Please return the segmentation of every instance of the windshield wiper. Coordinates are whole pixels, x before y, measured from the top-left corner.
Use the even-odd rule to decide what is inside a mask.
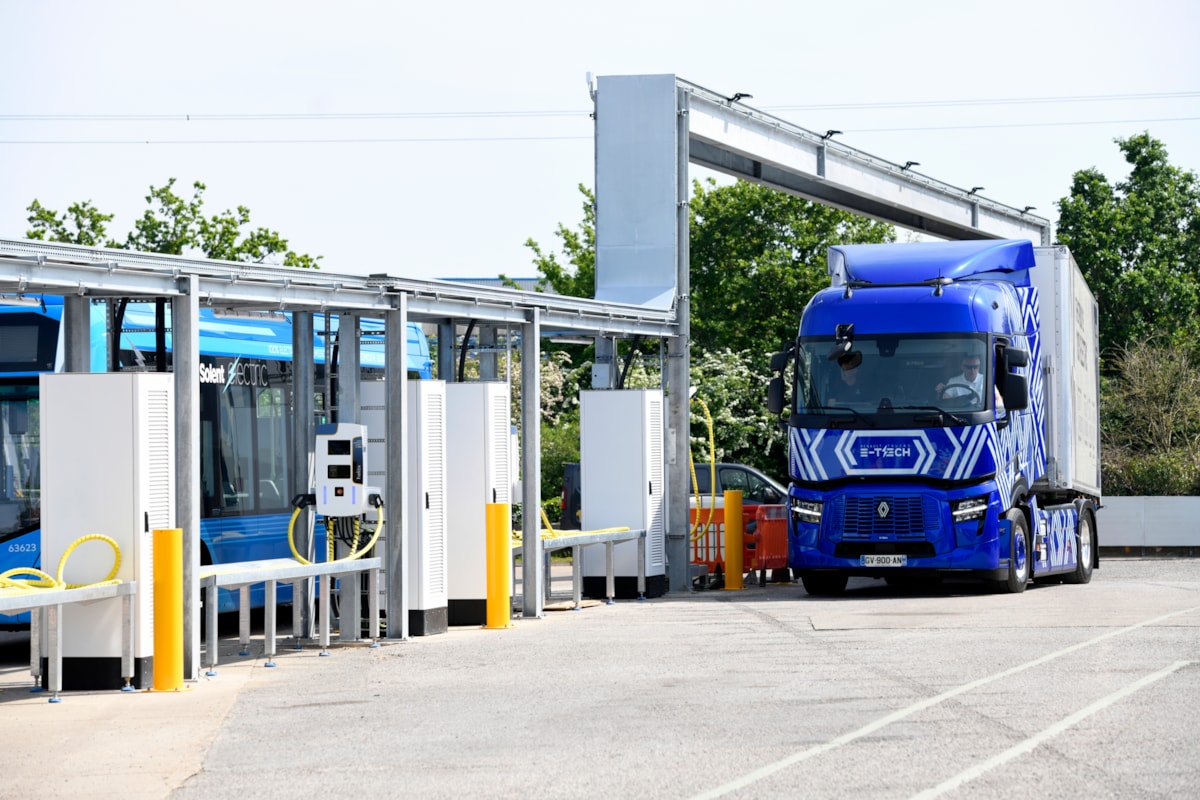
[[[896,406],[893,410],[926,410],[935,412],[939,415],[936,419],[924,418],[917,418],[916,421],[921,422],[935,422],[940,425],[944,425],[943,417],[947,418],[956,425],[964,426],[969,423],[962,418],[948,411],[936,406],[928,406],[906,405],[904,406]]]

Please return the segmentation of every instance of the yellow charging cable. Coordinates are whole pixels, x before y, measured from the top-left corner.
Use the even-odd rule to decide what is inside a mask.
[[[341,562],[359,559],[374,547],[384,527],[384,509],[382,504],[377,507],[378,517],[375,529],[367,543],[360,549],[354,549],[359,539],[359,525],[356,519],[355,535],[351,553],[339,559],[327,559]],[[294,536],[294,526],[303,506],[297,506],[294,510],[288,524],[288,539],[289,547],[294,558],[302,564],[309,565],[313,563],[299,553],[295,545]],[[331,535],[328,540],[332,541]]]
[[[715,440],[713,420],[706,404],[698,396],[691,399],[700,405],[705,417],[709,441],[710,484],[710,497],[711,501],[707,511],[706,519],[701,523],[701,508],[697,508],[696,521],[691,528],[690,541],[694,543],[707,535],[712,524],[715,513],[715,490],[717,479],[715,464]],[[698,505],[702,506],[698,492],[698,484],[693,457],[689,447],[689,465],[692,483],[692,494],[697,497]]]
[[[58,563],[56,575],[52,576],[35,568],[19,567],[0,573],[0,588],[8,588],[28,590],[69,589],[118,584],[122,582],[116,578],[121,562],[120,549],[116,541],[106,535],[98,534],[89,534],[76,540],[66,549]],[[91,583],[69,584],[63,580],[63,575],[68,558],[78,546],[92,540],[104,542],[111,546],[114,552],[114,564],[107,577],[100,581]],[[21,575],[29,576],[25,578],[15,577]]]

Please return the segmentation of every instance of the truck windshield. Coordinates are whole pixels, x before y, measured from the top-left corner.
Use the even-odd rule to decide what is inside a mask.
[[[978,412],[994,406],[993,386],[986,338],[982,335],[894,336],[855,336],[849,353],[830,359],[835,343],[832,337],[803,338],[799,343],[795,392],[796,414],[835,414],[857,416],[876,413],[934,411],[952,414]]]

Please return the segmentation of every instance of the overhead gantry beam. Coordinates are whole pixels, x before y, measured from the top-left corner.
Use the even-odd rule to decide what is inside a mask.
[[[684,107],[679,110],[687,116],[689,161],[739,178],[790,192],[805,198],[946,239],[1026,238],[1042,245],[1051,245],[1051,225],[1049,220],[982,197],[968,189],[956,187],[834,140],[833,131],[823,136],[690,83],[676,79]]]

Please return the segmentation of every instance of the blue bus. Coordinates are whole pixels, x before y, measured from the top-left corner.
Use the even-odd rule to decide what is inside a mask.
[[[291,556],[286,532],[291,512],[292,333],[289,314],[225,317],[213,309],[202,307],[199,320],[201,564],[213,564]],[[63,346],[59,334],[63,308],[62,297],[48,295],[32,304],[9,305],[14,299],[0,296],[0,571],[30,567],[53,573],[57,565],[40,563],[40,451],[39,374],[62,370]],[[156,370],[155,304],[130,301],[122,311],[119,368]],[[365,318],[362,322],[360,358],[363,380],[383,377],[383,323]],[[419,325],[410,322],[407,333],[408,367],[410,377],[431,379],[433,370],[428,341]],[[91,371],[104,371],[111,366],[106,350],[107,306],[92,304]],[[319,386],[326,358],[325,320],[317,314],[314,321],[314,356]],[[28,629],[29,612],[0,617],[0,631]],[[235,594],[222,590],[218,609],[223,612],[236,609]],[[260,589],[251,596],[254,605],[263,603]],[[170,336],[167,332],[164,348],[169,358]]]

